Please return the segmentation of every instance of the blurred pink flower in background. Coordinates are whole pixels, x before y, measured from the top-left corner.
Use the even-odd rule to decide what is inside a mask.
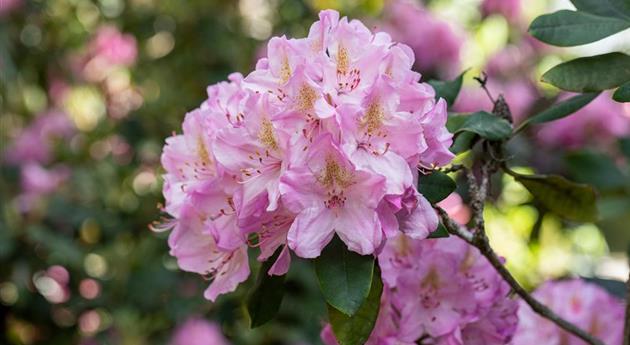
[[[28,163],[21,168],[21,184],[23,193],[34,195],[43,195],[51,193],[58,188],[58,186],[70,176],[70,170],[67,166],[59,165],[47,169],[36,163]]]
[[[177,328],[169,345],[228,345],[230,344],[223,335],[218,325],[201,318],[191,318]]]
[[[394,40],[405,44],[411,47],[416,57],[415,65],[421,73],[436,72],[443,77],[450,77],[459,72],[460,56],[460,50],[463,43],[462,34],[455,32],[448,22],[440,19],[417,3],[407,0],[395,0],[387,3],[384,12],[384,18],[378,29],[390,34]]]
[[[5,153],[5,158],[8,163],[15,165],[20,165],[28,162],[47,163],[51,160],[52,150],[52,142],[56,139],[68,138],[74,131],[74,127],[69,119],[63,112],[52,109],[41,114],[21,132],[15,140],[10,144]]]
[[[527,115],[532,106],[539,96],[538,92],[532,84],[527,79],[511,81],[503,84],[490,79],[487,84],[488,89],[490,90],[493,97],[497,97],[502,94],[509,106],[515,123],[521,122]],[[463,88],[456,101],[452,109],[457,112],[475,112],[481,110],[490,112],[493,108],[493,104],[481,87],[476,85]]]
[[[481,5],[481,9],[484,16],[495,14],[499,14],[504,16],[509,22],[513,23],[517,23],[520,21],[522,12],[521,0],[484,0]]]
[[[533,296],[558,314],[582,329],[603,341],[606,345],[617,345],[622,343],[622,336],[624,324],[624,302],[608,294],[603,288],[580,279],[558,281],[548,281],[534,291]],[[585,344],[582,340],[570,335],[551,322],[537,315],[526,303],[522,302],[518,313],[519,325],[512,344],[517,345],[543,344],[554,345],[581,345]]]
[[[23,0],[1,0],[0,3],[0,17],[7,15],[11,12],[15,10],[23,5]]]
[[[452,193],[445,199],[438,203],[438,206],[442,207],[449,215],[451,218],[460,224],[463,225],[467,224],[470,220],[471,214],[470,210],[466,204],[464,204],[462,199],[460,195],[456,193]]]
[[[546,124],[540,128],[536,136],[540,142],[551,147],[574,149],[581,148],[588,145],[606,146],[614,142],[616,138],[625,136],[630,134],[630,107],[623,105],[612,100],[610,93],[603,93],[589,104],[575,113],[562,119]],[[560,97],[560,100],[567,99],[573,95],[566,94]]]
[[[137,56],[137,43],[135,37],[130,34],[123,34],[114,26],[108,26],[101,26],[89,44],[90,54],[95,58],[103,59],[111,65],[116,65],[129,66],[135,63]]]

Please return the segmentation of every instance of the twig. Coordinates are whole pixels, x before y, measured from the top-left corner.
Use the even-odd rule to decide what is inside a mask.
[[[500,275],[510,286],[514,292],[518,295],[539,315],[551,321],[564,330],[578,337],[591,345],[604,345],[604,343],[573,324],[567,321],[531,296],[518,282],[507,269],[503,264],[501,260],[491,247],[487,237],[483,231],[479,231],[474,234],[459,225],[449,217],[445,210],[436,206],[436,208],[443,224],[449,233],[459,237],[471,245],[479,249],[481,253],[490,263]]]
[[[475,80],[479,83],[481,87],[486,93],[490,100],[494,105],[496,101],[495,101],[494,97],[491,94],[487,86],[488,77],[486,73],[482,72],[481,76],[472,78]]]

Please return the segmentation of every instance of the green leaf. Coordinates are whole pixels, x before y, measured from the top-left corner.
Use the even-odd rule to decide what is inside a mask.
[[[613,95],[613,99],[618,102],[622,103],[626,102],[630,102],[630,81],[628,81],[617,89]]]
[[[383,286],[378,266],[375,266],[368,297],[353,316],[348,316],[340,312],[332,306],[328,305],[328,310],[329,320],[336,338],[340,345],[361,345],[365,343],[369,337],[374,327],[380,308],[380,303]]]
[[[552,121],[563,118],[572,114],[588,104],[600,94],[598,93],[588,93],[575,96],[571,98],[553,105],[547,109],[527,119],[519,128],[519,130],[530,124],[538,124]]]
[[[616,52],[607,54],[580,58],[567,62],[561,64],[548,71],[542,76],[542,80],[564,90],[583,93],[590,92],[596,92],[617,87],[630,80],[630,56]]]
[[[576,9],[597,15],[611,17],[615,17],[630,20],[630,1],[626,0],[571,0]]]
[[[438,224],[438,228],[434,231],[429,234],[428,238],[432,239],[441,238],[445,238],[450,236],[450,235],[442,223]]]
[[[455,154],[459,154],[464,152],[470,150],[478,137],[475,133],[469,132],[462,132],[454,138],[454,142],[450,149],[451,152]]]
[[[267,273],[280,254],[283,248],[278,248],[275,254],[261,265],[260,270],[258,274],[256,283],[247,301],[247,309],[250,321],[250,327],[253,328],[260,326],[273,319],[277,313],[281,305],[284,296],[285,288],[285,276],[271,276]]]
[[[542,15],[538,17],[533,21],[528,30],[531,35],[544,42],[550,44],[563,47],[580,45],[598,41],[630,27],[630,21],[624,20],[618,18],[599,16],[585,12],[565,10],[561,10],[554,13]]]
[[[622,188],[628,184],[628,179],[617,166],[617,165],[611,158],[604,154],[590,151],[579,151],[567,155],[566,159],[569,170],[577,182],[592,184],[596,187],[602,189],[607,189]]]
[[[372,279],[374,263],[374,257],[371,255],[364,256],[348,250],[344,242],[343,243],[336,235],[315,261],[315,268],[321,290],[328,304],[345,314],[351,316],[355,314],[368,295]]]
[[[430,203],[434,204],[443,200],[451,194],[456,188],[456,184],[447,174],[437,171],[433,171],[431,174],[419,176],[418,186],[418,190]]]
[[[586,222],[597,221],[596,196],[595,191],[591,186],[575,183],[568,180],[561,176],[551,175],[523,175],[510,171],[509,173],[519,182],[542,204],[553,213],[570,220]]]
[[[482,111],[468,115],[466,120],[462,126],[455,133],[468,132],[475,133],[484,138],[493,141],[505,140],[505,139],[509,138],[512,133],[512,126],[507,120],[486,112]]]
[[[445,81],[435,80],[431,80],[427,82],[435,89],[436,95],[436,99],[444,98],[448,105],[451,106],[453,105],[461,89],[462,84],[464,75],[467,71],[462,72],[458,77],[452,80]]]

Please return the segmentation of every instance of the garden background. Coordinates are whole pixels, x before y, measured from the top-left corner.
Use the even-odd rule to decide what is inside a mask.
[[[288,288],[280,313],[272,323],[250,331],[242,304],[254,277],[232,294],[222,296],[215,305],[201,297],[207,283],[197,275],[181,272],[168,254],[167,234],[152,232],[149,225],[160,217],[161,181],[160,153],[166,137],[179,130],[184,115],[206,98],[206,86],[225,79],[232,72],[248,73],[264,53],[266,40],[273,35],[304,37],[320,9],[333,8],[350,17],[362,19],[371,29],[386,31],[413,48],[423,80],[453,78],[467,68],[462,92],[452,107],[452,112],[490,111],[493,104],[473,78],[487,72],[489,90],[493,95],[504,94],[517,124],[562,97],[558,89],[539,81],[543,71],[574,57],[617,51],[630,53],[629,29],[594,44],[567,49],[548,46],[527,35],[528,24],[538,15],[571,6],[569,1],[523,0],[483,1],[471,0],[391,1],[369,0],[243,0],[235,1],[121,0],[0,0],[0,338],[1,344],[178,344],[177,331],[195,325],[191,318],[212,320],[232,344],[316,344],[327,312],[310,263],[296,260],[287,279]],[[599,221],[585,224],[567,222],[550,213],[508,175],[496,180],[486,212],[487,232],[495,249],[522,284],[531,289],[546,279],[578,275],[595,279],[621,297],[628,270],[626,251],[630,240],[630,104],[617,103],[604,93],[570,118],[530,128],[509,144],[521,172],[555,173],[596,186],[598,194]],[[464,222],[471,214],[463,202],[469,198],[462,189],[441,204]],[[208,327],[196,326],[208,345]]]

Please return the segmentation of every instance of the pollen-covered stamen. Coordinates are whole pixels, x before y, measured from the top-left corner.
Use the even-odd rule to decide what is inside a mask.
[[[319,175],[317,179],[323,186],[334,191],[334,188],[337,187],[344,189],[350,186],[354,181],[354,174],[343,167],[332,157],[328,157],[326,160],[326,164],[323,170]]]
[[[317,92],[310,86],[303,84],[299,89],[296,101],[297,109],[303,112],[308,113],[313,110],[314,105],[317,99]]]
[[[377,101],[370,104],[362,117],[358,121],[359,128],[363,131],[362,135],[357,144],[357,148],[365,150],[376,156],[383,155],[389,151],[391,144],[388,140],[388,130],[382,125],[386,117],[384,110],[378,101]]]
[[[338,47],[337,58],[337,74],[340,75],[345,75],[348,71],[350,63],[349,59],[350,60],[348,52],[345,47],[341,44],[340,43]]]
[[[258,134],[258,138],[261,143],[266,147],[272,150],[278,150],[278,144],[275,135],[273,126],[270,120],[266,118],[264,118],[261,123],[261,127]]]
[[[282,61],[280,69],[280,76],[282,83],[286,83],[290,78],[292,74],[292,71],[289,62],[288,57],[284,54]]]

